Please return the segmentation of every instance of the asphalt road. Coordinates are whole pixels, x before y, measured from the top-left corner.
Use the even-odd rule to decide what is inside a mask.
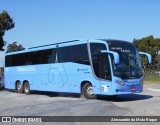
[[[105,97],[100,97],[97,99],[92,100],[88,100],[84,98],[80,98],[79,95],[69,94],[62,94],[58,95],[57,93],[37,92],[33,92],[29,95],[15,93],[15,92],[7,90],[0,90],[0,116],[160,116],[160,85],[154,84],[150,85],[144,85],[144,89],[143,93],[138,94],[126,95],[122,95],[115,98]],[[39,123],[42,124],[63,124],[67,125],[74,124],[78,125],[83,123],[71,122],[73,123]],[[115,124],[115,122],[113,123],[105,123],[102,122],[98,123],[84,123],[87,124],[96,124],[100,125],[102,124],[106,125],[111,124]],[[142,123],[144,122],[138,123],[136,122],[135,124],[143,124],[145,125],[156,124],[158,125],[160,123]],[[30,123],[30,124],[31,125],[36,123]],[[127,125],[128,123],[124,123],[122,123]],[[131,125],[135,123],[129,123]],[[18,124],[22,124],[20,123],[15,123]],[[9,124],[11,123],[7,123],[5,124]],[[116,123],[119,124],[121,123]]]

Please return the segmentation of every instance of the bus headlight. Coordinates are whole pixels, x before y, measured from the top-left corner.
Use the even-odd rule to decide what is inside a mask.
[[[122,81],[116,80],[115,83],[120,84],[118,85],[124,86],[124,83]]]

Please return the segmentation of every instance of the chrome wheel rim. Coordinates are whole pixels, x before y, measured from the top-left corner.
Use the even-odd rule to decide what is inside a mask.
[[[87,89],[87,94],[89,95],[93,95],[93,87],[91,86],[90,85]]]
[[[25,92],[28,93],[29,91],[29,86],[27,84],[25,87]]]
[[[17,90],[20,91],[21,89],[21,84],[19,82],[17,85]]]

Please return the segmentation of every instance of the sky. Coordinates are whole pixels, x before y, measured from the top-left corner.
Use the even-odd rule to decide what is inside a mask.
[[[16,42],[26,48],[43,45],[77,39],[114,39],[123,40],[127,41],[132,42],[134,38],[139,39],[147,36],[152,35],[157,38],[160,38],[160,0],[13,0],[15,1],[7,0],[0,0],[0,13],[5,9],[13,19],[15,23],[15,28],[5,33],[4,39],[8,44]],[[2,51],[0,54],[0,66],[3,65],[3,55]]]

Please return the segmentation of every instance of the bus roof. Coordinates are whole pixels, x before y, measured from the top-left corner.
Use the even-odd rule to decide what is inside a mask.
[[[72,43],[77,42],[75,43],[80,42],[84,42],[84,40],[71,40],[73,41],[68,41],[56,43],[50,44],[39,46],[33,47],[20,51],[13,52],[4,54],[7,55],[9,55],[21,53],[33,51],[46,49],[50,49],[57,46],[58,45],[70,43]]]
[[[41,50],[46,49],[50,49],[57,46],[65,44],[68,46],[68,45],[72,45],[76,43],[77,44],[85,43],[89,40],[70,40],[72,41],[68,41],[56,43],[50,44],[39,46],[33,47],[20,51],[15,52],[7,53],[4,55],[9,55],[21,53],[33,51]],[[106,39],[94,39],[100,41],[104,41],[108,43],[113,42],[118,42],[129,43],[131,43],[126,41],[120,40]]]
[[[71,41],[67,41],[58,43],[50,44],[39,46],[28,48],[29,49],[37,48],[42,47],[54,45],[67,43],[79,41],[81,40],[73,40]]]

